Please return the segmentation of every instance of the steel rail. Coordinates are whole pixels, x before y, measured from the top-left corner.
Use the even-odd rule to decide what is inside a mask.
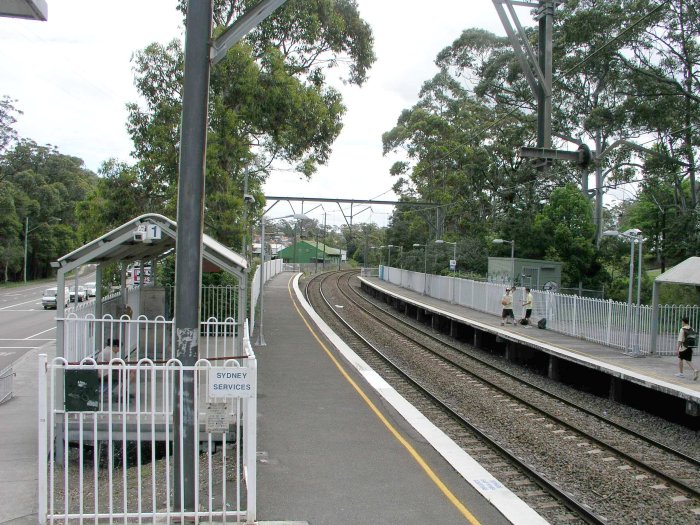
[[[560,489],[532,467],[503,447],[448,406],[424,386],[411,377],[378,348],[365,338],[346,321],[342,317],[332,306],[323,293],[322,284],[331,274],[320,276],[319,292],[327,308],[350,332],[384,361],[398,374],[406,381],[443,411],[464,427],[468,429],[493,450],[513,464],[522,471],[538,486],[549,493],[565,507],[589,524],[602,525],[607,524],[606,520],[598,516],[590,510],[588,506],[579,502],[569,494]],[[308,283],[305,292],[307,301],[313,305],[309,296],[309,289],[311,285],[318,277],[314,277]]]
[[[421,331],[405,320],[389,311],[379,308],[384,314],[407,327],[417,331],[422,335],[450,348],[473,360],[484,366],[497,371],[520,383],[541,393],[550,396],[559,401],[617,429],[628,433],[636,438],[641,440],[695,466],[700,468],[700,459],[688,455],[683,452],[643,434],[622,424],[618,423],[587,408],[547,390],[518,376],[500,368],[476,356],[466,353],[460,348],[447,341],[427,332]],[[374,304],[352,287],[350,288],[356,296],[376,308]],[[368,314],[374,316],[368,309]]]
[[[517,400],[517,401],[551,419],[560,425],[582,435],[587,439],[604,448],[618,455],[638,467],[688,493],[694,497],[700,500],[700,491],[681,480],[669,475],[623,451],[613,445],[595,437],[587,431],[567,422],[517,395],[474,372],[465,368],[448,357],[427,347],[389,324],[356,302],[339,287],[339,291],[358,308],[374,319],[394,332],[410,339],[425,350],[433,355],[442,359],[465,374],[475,377],[496,390]],[[490,368],[515,380],[523,385],[533,388],[557,401],[562,402],[578,410],[581,408],[577,405],[568,402],[555,394],[551,393],[494,366],[484,363],[480,360],[466,354],[456,347],[396,318],[382,309],[380,310],[421,335],[430,338],[444,346],[448,346],[452,350],[486,365]],[[648,444],[668,452],[666,448],[670,449],[672,454],[697,466],[697,461],[671,448],[657,442],[651,438],[641,438]],[[612,424],[616,428],[637,438],[636,433],[619,424]],[[605,423],[611,424],[609,420],[585,409],[581,409]]]

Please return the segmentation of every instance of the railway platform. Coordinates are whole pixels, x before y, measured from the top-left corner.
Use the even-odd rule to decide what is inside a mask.
[[[258,516],[261,523],[364,524],[464,524],[547,523],[539,515],[471,459],[447,436],[429,422],[344,345],[305,304],[292,273],[281,273],[268,283],[264,293],[264,346],[255,344],[261,335],[254,331],[251,337],[258,361]]]
[[[691,427],[699,428],[700,414],[700,379],[693,381],[691,371],[686,369],[685,378],[675,377],[679,363],[675,356],[633,357],[618,349],[547,330],[517,325],[500,326],[500,317],[427,296],[420,293],[382,280],[377,277],[360,277],[365,289],[389,302],[394,301],[399,309],[407,309],[435,328],[459,337],[478,346],[500,348],[508,359],[540,364],[552,379],[583,385],[598,394],[607,394],[612,399],[665,416],[675,410],[674,418]]]

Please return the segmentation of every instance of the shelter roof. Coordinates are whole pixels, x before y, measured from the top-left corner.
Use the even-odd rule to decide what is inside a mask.
[[[152,213],[139,216],[58,259],[53,265],[67,271],[85,264],[109,263],[119,261],[131,262],[158,259],[175,251],[177,234],[177,223],[164,216]],[[245,271],[247,267],[246,259],[205,234],[202,241],[202,258],[220,269],[238,275]]]
[[[690,257],[657,277],[654,282],[665,283],[686,284],[691,285],[700,286],[700,257]]]
[[[337,248],[331,247],[319,242],[308,240],[302,240],[304,239],[298,241],[298,245],[304,244],[316,249],[320,252],[324,252],[328,255],[341,255],[341,250]],[[293,251],[294,243],[291,244],[278,252],[286,254],[289,252]]]

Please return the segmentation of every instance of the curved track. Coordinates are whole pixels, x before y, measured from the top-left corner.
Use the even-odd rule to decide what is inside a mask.
[[[488,469],[552,523],[571,523],[571,511],[588,523],[626,523],[639,520],[658,520],[667,523],[689,523],[694,519],[691,509],[700,506],[698,461],[626,428],[472,356],[444,338],[438,338],[374,305],[351,282],[354,272],[340,272],[316,277],[307,286],[309,301],[347,342],[380,373],[440,427],[447,432]],[[488,464],[494,460],[481,458],[481,443],[485,443],[509,464],[504,470],[502,459],[496,461],[496,470]],[[514,479],[516,470],[527,474],[528,480]],[[408,380],[412,383],[409,396],[403,391]],[[400,389],[392,380],[401,373]],[[473,434],[464,438],[465,428]],[[450,421],[445,423],[445,414],[449,414]],[[417,394],[424,400],[415,402]],[[552,497],[542,497],[544,491]]]

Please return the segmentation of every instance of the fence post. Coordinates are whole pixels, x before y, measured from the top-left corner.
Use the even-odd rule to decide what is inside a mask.
[[[608,302],[607,323],[606,334],[606,344],[608,345],[610,344],[611,336],[612,310],[612,307],[613,303],[612,299],[609,299]]]
[[[247,410],[245,412],[245,433],[244,444],[245,464],[247,467],[247,473],[246,477],[247,485],[247,498],[246,511],[247,523],[251,524],[256,522],[257,478],[257,470],[256,466],[257,456],[257,395],[246,399]],[[257,359],[254,357],[248,360],[250,372],[253,376],[257,390]]]
[[[47,489],[48,485],[47,480],[48,461],[47,446],[47,386],[46,382],[47,366],[47,354],[40,354],[38,365],[38,462],[38,505],[37,520],[39,525],[43,525],[46,523],[47,503]]]

